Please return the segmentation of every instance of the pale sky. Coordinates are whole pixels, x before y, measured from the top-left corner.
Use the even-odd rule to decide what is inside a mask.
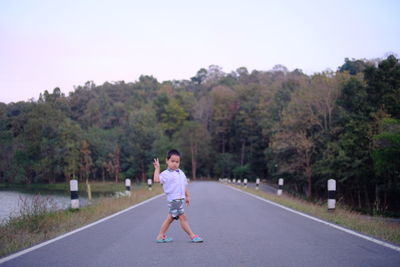
[[[335,70],[344,63],[344,58],[382,58],[388,53],[394,53],[400,56],[400,0],[341,0],[337,1],[313,0],[308,1],[282,0],[277,1],[245,0],[205,0],[201,1],[181,0],[102,0],[0,0],[0,101],[5,103],[38,99],[40,93],[46,90],[52,92],[56,86],[67,95],[77,86],[93,80],[96,85],[117,81],[134,82],[142,75],[151,75],[159,81],[189,79],[195,75],[200,68],[206,68],[210,65],[219,65],[227,73],[243,66],[250,70],[268,71],[275,65],[281,64],[292,70],[298,68],[309,74],[330,69]]]

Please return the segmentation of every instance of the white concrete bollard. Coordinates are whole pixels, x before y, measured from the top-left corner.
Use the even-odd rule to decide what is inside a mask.
[[[130,196],[131,194],[131,180],[129,179],[125,179],[126,195]]]
[[[329,179],[328,182],[328,210],[333,211],[334,211],[336,202],[336,195],[335,197],[336,189],[336,181],[333,179]]]
[[[238,179],[237,182],[237,183],[240,187],[241,183],[241,179]]]
[[[149,178],[147,181],[148,186],[148,190],[151,191],[152,191],[152,179]]]
[[[256,180],[256,188],[258,191],[259,188],[260,180],[258,177]]]
[[[244,187],[247,187],[247,183],[248,181],[245,177],[244,182]]]
[[[79,209],[79,203],[78,186],[78,181],[76,180],[71,180],[70,183],[71,201],[71,209]]]
[[[236,184],[236,179],[231,180],[233,181],[233,184]]]
[[[284,179],[283,178],[279,178],[278,183],[278,189],[277,194],[278,196],[282,195],[282,191],[284,182]]]

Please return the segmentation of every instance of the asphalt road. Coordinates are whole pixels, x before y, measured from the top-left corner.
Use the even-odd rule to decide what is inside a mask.
[[[1,264],[0,267],[11,266],[134,266],[298,266],[400,266],[400,252],[347,233],[275,206],[233,189],[225,185],[213,182],[190,183],[192,205],[186,209],[190,224],[193,230],[204,238],[205,243],[192,244],[177,222],[172,223],[168,236],[175,238],[173,243],[157,244],[155,238],[161,224],[167,213],[166,198],[163,196],[110,219]]]
[[[277,193],[277,189],[269,185],[264,183],[260,183],[259,188],[259,190],[263,191],[268,193],[275,194]],[[249,183],[246,185],[250,188],[256,189],[254,188],[256,188],[256,184],[254,183]],[[241,185],[243,186],[243,182]]]

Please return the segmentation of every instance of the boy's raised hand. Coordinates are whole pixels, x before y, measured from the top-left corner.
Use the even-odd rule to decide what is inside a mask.
[[[153,164],[156,170],[157,168],[159,170],[160,169],[160,165],[159,160],[157,157],[156,160],[155,158]]]
[[[156,158],[153,163],[155,170],[154,169],[153,181],[159,183],[160,181],[160,164],[158,158]]]

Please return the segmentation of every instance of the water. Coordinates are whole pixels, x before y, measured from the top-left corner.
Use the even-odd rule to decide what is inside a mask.
[[[71,203],[70,196],[63,195],[47,194],[36,194],[13,191],[0,191],[0,223],[4,223],[10,216],[14,217],[19,215],[19,211],[22,205],[22,200],[25,200],[29,202],[35,197],[49,205],[54,204],[56,209],[68,209]],[[88,204],[88,199],[86,198],[80,197],[80,205],[83,206]]]

